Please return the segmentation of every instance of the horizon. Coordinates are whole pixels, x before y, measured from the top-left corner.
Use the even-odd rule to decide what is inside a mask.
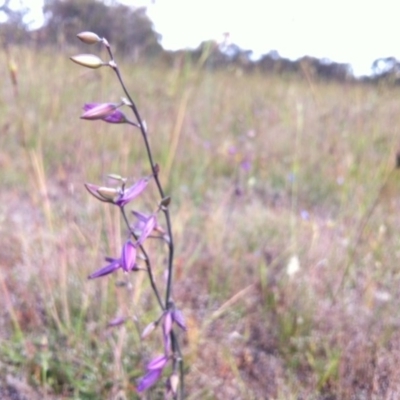
[[[295,0],[285,0],[277,4],[269,0],[260,5],[257,0],[248,0],[245,7],[242,2],[233,4],[225,0],[220,0],[216,3],[209,0],[198,1],[172,0],[138,0],[134,1],[120,0],[121,4],[137,7],[146,7],[147,14],[154,26],[155,31],[162,36],[160,43],[165,50],[196,49],[203,41],[212,40],[222,42],[224,33],[229,33],[230,41],[244,50],[252,50],[255,59],[276,50],[280,57],[295,60],[305,56],[331,60],[332,62],[351,64],[354,76],[372,75],[372,63],[379,58],[391,57],[400,58],[400,48],[397,37],[396,7],[393,0],[374,1],[368,4],[355,0],[350,5],[343,0],[318,2],[314,0],[306,0],[300,3]],[[43,0],[31,0],[28,6],[32,10],[28,17],[35,23],[30,25],[36,29],[44,23],[44,17],[42,12]],[[28,4],[27,0],[14,2]],[[248,23],[242,21],[251,21],[251,28]]]

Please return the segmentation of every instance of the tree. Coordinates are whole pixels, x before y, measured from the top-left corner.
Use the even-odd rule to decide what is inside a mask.
[[[5,0],[0,7],[0,13],[5,17],[5,21],[0,24],[0,39],[4,46],[14,43],[21,43],[26,37],[26,30],[27,28],[24,19],[26,15],[29,10],[26,8],[21,8],[16,10],[9,5],[13,2],[10,0]]]
[[[131,56],[143,52],[153,54],[158,53],[161,49],[159,42],[159,35],[154,31],[153,24],[147,16],[145,8],[137,8],[129,7],[113,2],[108,6],[104,2],[93,0],[45,0],[44,8],[45,18],[45,24],[44,28],[46,40],[53,40],[57,38],[58,42],[76,42],[76,33],[87,30],[96,32],[100,36],[106,37],[117,49],[125,55]]]

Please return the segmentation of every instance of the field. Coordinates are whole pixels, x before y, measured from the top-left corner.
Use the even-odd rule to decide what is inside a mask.
[[[400,152],[400,103],[398,87],[316,81],[308,77],[247,74],[234,68],[220,72],[183,62],[173,68],[156,63],[119,63],[129,89],[147,124],[156,162],[160,165],[160,179],[172,199],[170,207],[176,246],[174,300],[184,314],[189,332],[180,334],[184,353],[187,399],[355,400],[400,398],[400,335],[399,331],[400,273]],[[136,275],[133,292],[128,295],[118,287],[118,275],[91,281],[86,276],[103,265],[104,256],[118,253],[126,233],[116,210],[93,199],[84,188],[84,182],[103,184],[108,173],[118,173],[133,180],[150,172],[139,133],[127,126],[80,120],[84,102],[118,101],[123,94],[111,70],[85,70],[67,59],[78,52],[13,48],[1,54],[0,119],[0,244],[0,397],[6,399],[162,399],[162,383],[141,397],[135,391],[135,381],[142,373],[144,360],[160,347],[156,338],[141,344],[140,331],[159,314],[144,275]],[[122,327],[107,328],[108,322],[126,308],[138,319]],[[153,208],[155,193],[154,186],[138,202],[142,208]],[[164,260],[159,256],[156,279],[163,280]],[[17,66],[15,83],[10,79],[10,62]],[[157,253],[160,247],[150,242],[150,251]]]

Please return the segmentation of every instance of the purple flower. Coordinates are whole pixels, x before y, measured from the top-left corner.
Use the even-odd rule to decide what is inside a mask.
[[[144,225],[139,238],[136,243],[137,247],[138,246],[142,245],[144,241],[145,241],[155,228],[157,223],[156,216],[154,215],[150,215],[144,223]]]
[[[184,318],[182,312],[178,309],[173,308],[165,313],[164,316],[163,326],[165,334],[169,334],[172,328],[172,324],[175,323],[183,330],[186,331],[187,329]]]
[[[140,392],[147,390],[147,389],[155,384],[159,379],[162,373],[162,369],[157,369],[155,370],[151,370],[146,373],[139,381],[137,387],[137,391]]]
[[[146,187],[149,181],[149,177],[141,178],[141,179],[129,188],[119,189],[121,188],[115,188],[105,187],[87,183],[85,183],[85,187],[89,192],[91,194],[99,200],[105,202],[115,204],[121,207],[125,206],[128,203],[141,194]]]
[[[163,341],[165,354],[170,354],[171,348],[171,337],[170,333],[171,333],[173,327],[173,323],[176,323],[181,329],[185,331],[187,330],[185,323],[182,312],[173,307],[167,311],[163,312],[163,320],[162,324],[163,334]]]
[[[181,311],[177,309],[174,309],[171,314],[172,318],[172,321],[176,323],[182,330],[186,331],[187,329],[185,321],[183,315]]]
[[[120,259],[106,258],[106,260],[110,263],[96,271],[88,276],[89,279],[93,279],[107,275],[112,273],[121,267],[121,263]]]
[[[249,159],[245,159],[241,161],[240,165],[243,170],[247,172],[251,171],[250,170],[252,165],[250,160]]]
[[[172,313],[173,312],[169,311],[165,313],[164,318],[163,324],[164,332],[165,335],[169,335],[170,331],[171,333],[172,325]]]
[[[158,224],[157,219],[155,214],[146,214],[138,211],[132,210],[132,214],[137,218],[137,221],[133,227],[134,231],[138,233],[139,236],[145,229],[147,224],[148,225],[149,224],[149,220],[154,218],[154,225],[155,223],[153,230],[156,230],[162,233],[164,233],[164,229],[159,225]]]
[[[121,111],[117,109],[121,104],[109,103],[86,103],[83,108],[85,112],[84,112],[80,118],[90,120],[102,120],[109,123],[122,123],[127,122],[127,118]]]
[[[141,194],[146,187],[150,178],[146,177],[142,178],[132,186],[123,190],[123,191],[115,201],[114,203],[121,207],[125,206],[128,203]]]
[[[138,382],[137,391],[140,392],[146,390],[153,385],[158,381],[162,373],[163,369],[167,363],[169,358],[164,355],[156,357],[150,361],[146,368],[147,372]]]
[[[134,245],[131,241],[128,241],[123,245],[121,257],[118,259],[106,257],[106,261],[108,261],[108,264],[88,276],[89,279],[93,279],[107,275],[112,273],[120,268],[127,272],[134,270],[135,272],[139,269],[136,263],[136,249]]]
[[[137,218],[137,221],[133,227],[133,230],[139,235],[143,230],[146,223],[148,219],[149,215],[138,211],[132,210],[132,214]]]
[[[150,361],[146,368],[148,370],[163,369],[167,363],[169,358],[164,355],[161,355],[154,358],[154,359]]]
[[[127,241],[124,245],[122,251],[122,255],[121,260],[122,268],[127,272],[131,271],[135,266],[136,260],[136,248],[132,242],[131,241]]]

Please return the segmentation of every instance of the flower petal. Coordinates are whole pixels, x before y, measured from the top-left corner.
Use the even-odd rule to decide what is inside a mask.
[[[124,206],[135,198],[143,192],[147,185],[149,180],[149,178],[145,177],[147,178],[142,178],[132,186],[125,190],[115,202],[115,204],[119,205],[120,207]]]
[[[89,105],[85,103],[84,109],[86,108],[85,112],[81,115],[81,119],[94,120],[103,119],[111,114],[116,110],[119,105],[114,103],[99,103],[101,104],[90,103]]]
[[[169,358],[164,355],[161,355],[154,358],[154,359],[150,361],[146,368],[149,372],[149,370],[163,369],[167,363]]]
[[[172,319],[182,330],[186,331],[187,329],[185,322],[184,317],[181,311],[177,309],[176,308],[173,312],[172,310]]]
[[[104,276],[114,272],[115,271],[121,267],[121,263],[120,260],[118,260],[114,259],[113,261],[88,276],[89,279],[92,279]]]
[[[161,375],[162,371],[162,369],[157,369],[155,370],[150,370],[140,379],[138,383],[137,389],[138,393],[146,390],[153,385],[158,381]]]
[[[163,326],[165,335],[169,335],[171,331],[172,327],[172,316],[170,311],[168,311],[164,316]]]
[[[105,122],[118,124],[119,123],[124,123],[128,121],[124,113],[123,114],[120,110],[116,110],[104,118],[103,119]]]
[[[139,246],[143,244],[143,243],[147,238],[153,231],[156,226],[157,221],[155,215],[150,215],[144,226],[140,236],[136,243],[137,246]]]
[[[134,268],[136,260],[136,249],[134,245],[131,241],[127,241],[124,245],[123,247],[122,254],[122,267],[125,271],[129,272],[130,271]]]

